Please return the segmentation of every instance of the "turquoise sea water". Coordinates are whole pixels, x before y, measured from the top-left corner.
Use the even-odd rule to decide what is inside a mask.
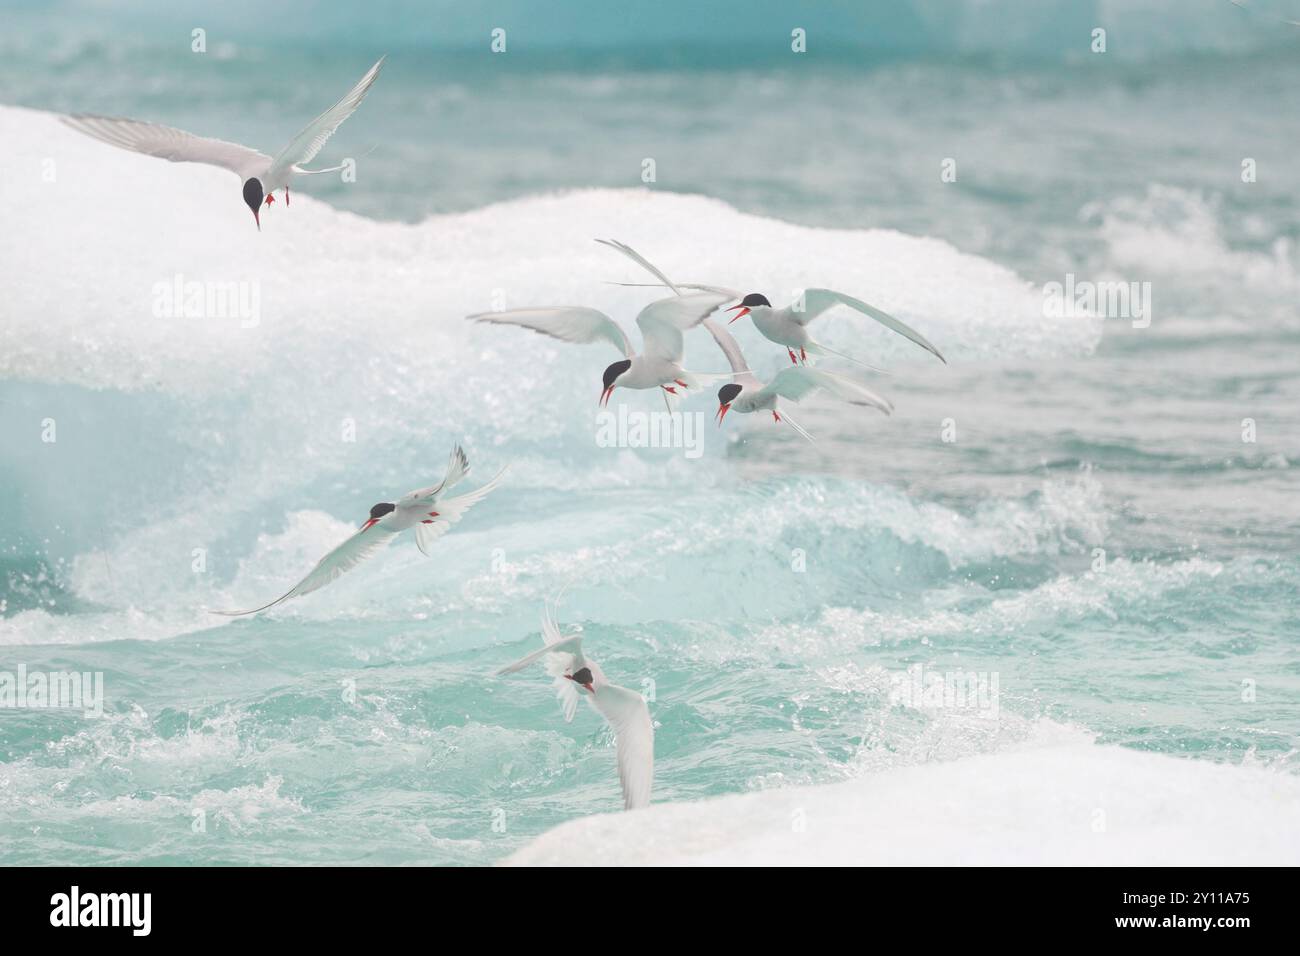
[[[193,213],[237,198],[170,168],[141,184],[142,165],[113,165],[103,206],[37,196],[21,175],[54,149],[65,184],[99,161],[127,162],[91,141],[57,140],[40,118],[7,110],[6,202],[36,234],[4,229],[5,324],[0,382],[0,669],[103,671],[105,716],[33,709],[0,711],[0,861],[7,863],[489,863],[561,821],[619,808],[610,734],[587,710],[564,726],[543,675],[488,676],[537,643],[541,601],[565,590],[559,613],[614,679],[654,695],[657,802],[840,779],[899,765],[961,759],[1016,743],[1044,718],[1135,749],[1295,773],[1300,721],[1300,559],[1296,152],[1300,65],[1292,48],[1156,51],[1145,57],[1032,56],[983,47],[758,59],[707,36],[696,48],[555,50],[509,56],[396,48],[374,93],[326,154],[363,156],[357,183],[306,184],[303,191],[361,218],[275,208],[276,223],[323,222],[316,232],[247,235],[195,224]],[[817,445],[755,418],[710,431],[704,454],[596,447],[591,420],[602,362],[588,353],[460,325],[498,286],[543,301],[593,301],[626,319],[644,299],[600,281],[637,278],[631,266],[578,242],[596,233],[622,237],[683,279],[754,285],[773,275],[894,300],[951,358],[947,368],[845,318],[832,326],[839,347],[878,357],[895,374],[870,379],[899,409],[889,420],[819,402],[798,411]],[[238,37],[199,60],[150,33],[124,38],[43,20],[0,64],[0,103],[141,116],[271,148],[362,72],[391,37],[294,42]],[[408,541],[324,590],[257,619],[215,621],[204,607],[250,606],[281,592],[385,495],[437,479],[452,443],[465,441],[480,481],[511,461],[511,480],[423,559]],[[152,331],[130,304],[172,273],[241,278],[252,239],[266,274],[260,339],[195,328]],[[1152,284],[1150,328],[1115,318],[1067,332],[1040,314],[1041,286],[1067,277]],[[891,706],[890,679],[918,663],[933,670],[998,674],[999,720]],[[784,360],[738,324],[745,348],[771,371]],[[332,272],[312,261],[361,235]],[[717,367],[708,342],[694,341],[695,367]],[[359,441],[341,446],[337,425],[354,419]],[[58,421],[58,442],[40,442],[43,419]],[[640,182],[643,158],[656,159],[657,183]]]

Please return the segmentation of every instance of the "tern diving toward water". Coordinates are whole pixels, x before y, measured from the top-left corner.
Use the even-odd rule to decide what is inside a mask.
[[[725,311],[736,311],[730,322],[749,315],[758,331],[766,338],[786,347],[792,364],[806,363],[808,354],[838,357],[860,365],[866,364],[815,341],[808,331],[808,325],[815,319],[837,306],[846,306],[872,318],[930,352],[946,364],[946,359],[924,336],[896,318],[854,297],[828,289],[808,288],[791,305],[778,309],[761,293],[743,294],[737,291],[718,286],[669,282],[661,272],[628,246],[615,241],[597,240],[623,253],[649,271],[664,284],[675,290],[687,289],[705,291],[725,295],[730,300],[741,300]],[[643,286],[638,283],[615,283],[620,285]]]
[[[285,204],[289,204],[289,185],[294,176],[327,173],[344,169],[343,165],[319,169],[307,169],[302,166],[314,159],[339,126],[357,109],[377,77],[386,57],[381,57],[340,101],[316,118],[273,157],[246,146],[196,135],[168,126],[130,119],[76,113],[62,118],[64,124],[111,145],[174,162],[199,162],[227,169],[240,177],[244,202],[251,210],[260,232],[260,207],[274,203],[273,191],[284,188]]]
[[[572,722],[580,696],[585,696],[590,706],[603,716],[614,732],[619,776],[625,809],[632,810],[649,805],[653,778],[653,727],[645,697],[635,691],[610,683],[597,663],[584,656],[581,635],[562,637],[549,606],[543,610],[542,631],[544,647],[497,671],[496,677],[516,672],[541,659],[552,678],[566,722]]]
[[[707,319],[704,324],[724,353],[736,374],[733,382],[723,385],[718,392],[719,406],[716,419],[720,427],[730,409],[740,413],[770,411],[776,422],[785,422],[809,442],[814,440],[806,430],[778,408],[778,400],[783,398],[796,403],[813,392],[823,391],[835,398],[851,404],[875,408],[889,416],[894,408],[889,401],[860,385],[838,375],[804,366],[785,367],[765,385],[749,370],[744,356],[736,340],[722,327]]]
[[[661,388],[665,393],[677,395],[677,388],[695,387],[722,376],[686,371],[681,365],[684,349],[683,332],[698,325],[730,297],[714,292],[700,292],[656,301],[642,309],[636,318],[644,343],[644,353],[636,354],[626,333],[607,315],[595,309],[582,307],[532,308],[469,315],[467,319],[479,322],[519,326],[567,342],[582,344],[604,341],[618,349],[626,357],[606,367],[602,377],[601,407],[606,406],[615,387],[635,389]]]
[[[414,527],[417,546],[427,556],[433,542],[463,517],[470,508],[497,487],[506,469],[502,469],[493,479],[474,491],[454,497],[445,497],[446,493],[469,474],[470,466],[463,449],[458,445],[452,452],[446,475],[439,484],[411,491],[394,502],[380,502],[371,508],[368,518],[353,535],[321,559],[307,576],[281,597],[261,607],[244,611],[212,611],[225,616],[241,616],[266,610],[286,600],[312,592],[330,583],[382,549],[403,531]]]

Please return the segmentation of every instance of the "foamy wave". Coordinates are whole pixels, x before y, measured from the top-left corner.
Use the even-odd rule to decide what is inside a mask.
[[[703,801],[660,804],[632,813],[588,817],[555,827],[506,861],[518,865],[741,865],[1294,865],[1300,862],[1300,836],[1291,822],[1300,810],[1300,778],[1253,768],[1220,765],[1097,745],[1087,732],[1040,720],[1023,739],[989,754],[894,768],[840,784],[776,789]],[[585,848],[599,845],[603,851],[595,858]]]
[[[1140,274],[1124,278],[1130,280],[1152,275],[1174,275],[1198,282],[1228,278],[1273,292],[1300,287],[1294,247],[1286,237],[1274,239],[1267,253],[1233,248],[1223,234],[1221,197],[1155,183],[1142,197],[1126,196],[1088,204],[1080,213],[1085,220],[1095,221],[1114,265],[1121,270],[1135,270]]]

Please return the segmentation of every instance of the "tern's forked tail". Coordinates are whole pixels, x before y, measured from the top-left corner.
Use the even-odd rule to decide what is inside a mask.
[[[842,352],[830,348],[820,343],[810,341],[805,348],[806,352],[816,355],[838,358],[864,368],[883,374],[890,375],[889,371],[864,362]]]

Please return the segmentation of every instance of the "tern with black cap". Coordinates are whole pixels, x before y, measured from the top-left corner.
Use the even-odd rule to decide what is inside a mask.
[[[606,406],[615,388],[644,389],[661,388],[665,394],[678,394],[678,388],[696,387],[720,376],[688,371],[682,367],[684,348],[683,332],[696,326],[728,299],[710,291],[658,300],[642,309],[636,319],[644,344],[643,353],[637,354],[624,330],[606,314],[595,309],[582,307],[529,308],[469,315],[468,320],[484,323],[519,326],[562,341],[579,344],[605,342],[618,349],[625,357],[607,366],[602,375],[601,407]]]
[[[385,547],[403,531],[414,528],[418,548],[427,556],[433,542],[464,516],[470,508],[497,487],[505,472],[504,468],[491,480],[474,491],[454,497],[446,497],[446,493],[468,475],[471,465],[459,444],[452,452],[445,478],[438,484],[412,491],[393,502],[379,502],[371,508],[368,517],[354,534],[319,561],[309,574],[284,595],[261,607],[244,611],[213,611],[224,616],[241,616],[266,610],[289,599],[307,594],[330,583]]]
[[[340,125],[357,109],[377,77],[385,58],[381,57],[340,101],[316,118],[273,157],[246,146],[193,134],[173,127],[137,120],[88,114],[76,114],[62,117],[63,123],[85,134],[117,147],[175,162],[198,162],[226,169],[241,177],[243,201],[250,209],[260,232],[260,209],[273,203],[275,190],[284,189],[285,204],[289,204],[289,186],[294,176],[335,172],[345,165],[309,170],[302,165],[313,160]]]
[[[760,411],[770,411],[775,422],[787,424],[807,440],[813,441],[813,437],[778,406],[781,398],[795,403],[819,390],[841,401],[856,405],[874,408],[889,416],[894,407],[889,401],[855,382],[836,374],[804,366],[786,366],[765,384],[752,373],[737,342],[726,329],[707,319],[704,324],[726,356],[735,373],[734,380],[722,386],[718,392],[719,405],[715,420],[721,426],[728,412],[749,413]]]
[[[581,635],[562,636],[551,609],[547,604],[542,614],[542,648],[497,671],[496,677],[517,672],[541,659],[552,678],[566,722],[573,721],[580,695],[604,718],[614,732],[618,771],[625,809],[632,810],[649,805],[652,787],[654,764],[654,734],[648,706],[643,696],[635,691],[610,683],[597,663],[584,655]]]

